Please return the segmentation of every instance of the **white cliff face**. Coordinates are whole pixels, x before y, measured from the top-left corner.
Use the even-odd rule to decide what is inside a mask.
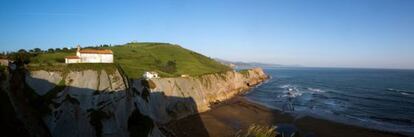
[[[43,95],[56,86],[62,79],[62,73],[58,72],[49,72],[41,70],[40,71],[36,71],[30,72],[30,74],[26,76],[25,80],[28,85],[33,88],[35,92],[39,95]]]
[[[210,74],[197,77],[162,78],[158,79],[151,79],[150,83],[153,83],[154,86],[151,90],[150,104],[153,105],[152,110],[154,117],[154,119],[161,123],[165,123],[172,119],[179,119],[194,114],[204,112],[210,109],[211,105],[231,98],[246,91],[251,87],[267,79],[267,75],[260,68],[256,68],[247,71],[245,74],[233,71],[229,71],[224,73]],[[170,97],[164,100],[163,96]]]
[[[44,120],[52,136],[57,137],[74,137],[72,136],[87,137],[99,136],[108,137],[129,137],[128,120],[131,114],[136,108],[135,104],[139,104],[137,107],[144,105],[141,97],[137,97],[129,96],[122,77],[118,71],[113,74],[109,74],[105,71],[100,72],[92,70],[86,70],[84,71],[73,71],[65,74],[56,72],[34,71],[26,76],[26,82],[39,96],[47,95],[56,92],[55,96],[51,100],[55,103],[49,104],[50,112],[44,116]],[[148,136],[163,136],[161,132],[155,127],[147,127],[151,129]],[[58,91],[60,85],[58,84],[62,79],[65,81],[63,87]],[[142,114],[145,112],[145,107],[139,108]],[[48,88],[40,88],[44,85]],[[99,116],[92,116],[95,114]]]
[[[148,81],[142,80],[130,80],[131,87],[127,88],[123,80],[123,76],[117,71],[112,74],[105,71],[88,70],[64,73],[41,71],[34,71],[26,76],[26,82],[38,95],[43,96],[45,100],[49,98],[54,103],[49,104],[50,111],[43,118],[52,136],[57,137],[83,136],[88,137],[92,136],[115,137],[142,136],[142,134],[152,137],[164,136],[158,127],[161,124],[165,124],[174,119],[178,119],[210,109],[210,104],[228,99],[246,90],[251,86],[259,83],[267,78],[262,69],[252,69],[243,74],[237,72],[231,71],[219,74],[212,74],[196,77],[162,78]],[[64,85],[59,84],[63,79]]]

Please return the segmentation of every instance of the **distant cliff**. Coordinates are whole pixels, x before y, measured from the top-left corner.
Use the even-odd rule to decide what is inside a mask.
[[[9,72],[9,75],[2,75],[2,91],[8,95],[12,106],[28,132],[37,132],[30,136],[42,136],[65,137],[79,136],[116,137],[139,136],[164,136],[165,132],[160,126],[170,121],[208,110],[211,104],[225,100],[243,92],[266,79],[267,76],[260,67],[242,72],[230,71],[193,77],[164,78],[147,80],[139,79],[129,79],[124,75],[122,70],[109,71],[105,70],[80,70],[63,72],[39,70],[34,71],[22,70],[18,72]]]

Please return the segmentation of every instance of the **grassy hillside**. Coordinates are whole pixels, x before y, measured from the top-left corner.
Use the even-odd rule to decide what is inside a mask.
[[[127,75],[131,78],[140,78],[145,71],[156,71],[163,77],[170,77],[179,76],[183,74],[193,75],[193,76],[210,73],[220,72],[232,69],[212,59],[195,52],[186,49],[179,46],[165,43],[128,43],[128,44],[102,48],[111,49],[114,53],[114,61],[121,66]],[[64,57],[70,55],[75,55],[75,51],[65,52],[46,53],[40,54],[32,58],[30,67],[45,68],[49,67],[58,68],[57,66],[66,66],[58,63],[64,63]]]
[[[30,59],[32,64],[49,65],[49,66],[58,63],[65,63],[65,61],[64,57],[68,56],[72,56],[76,55],[76,50],[72,50],[67,52],[59,51],[61,52],[47,53],[41,53]]]

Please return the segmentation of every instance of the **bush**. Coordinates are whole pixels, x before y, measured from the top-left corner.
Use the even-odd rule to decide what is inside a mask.
[[[162,65],[161,70],[168,73],[175,73],[177,70],[176,62],[174,61],[168,61],[165,66],[163,66]]]
[[[30,63],[30,61],[33,55],[29,53],[22,49],[20,50],[16,53],[14,53],[10,54],[10,58],[15,61],[17,65],[21,66],[21,65]]]
[[[276,127],[267,126],[252,124],[248,129],[247,133],[241,135],[242,131],[239,131],[236,135],[236,137],[276,137],[277,133],[276,131]]]
[[[7,67],[2,65],[0,65],[0,72],[1,72],[5,71]]]

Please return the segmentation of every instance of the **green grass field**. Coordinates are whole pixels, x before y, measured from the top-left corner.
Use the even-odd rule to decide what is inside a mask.
[[[65,61],[64,57],[69,56],[71,56],[76,55],[75,50],[73,50],[69,52],[62,52],[64,51],[59,52],[49,53],[43,53],[39,54],[35,57],[31,58],[31,63],[35,64],[44,65],[52,65],[58,63],[64,63]]]
[[[195,76],[201,75],[203,74],[221,72],[231,70],[231,68],[220,63],[212,59],[200,54],[181,47],[181,46],[164,43],[128,43],[128,44],[102,48],[111,49],[114,53],[114,62],[120,65],[129,78],[140,78],[145,71],[156,71],[163,77],[173,77],[185,74]],[[31,68],[44,68],[51,67],[55,68],[64,66],[64,56],[75,55],[75,51],[71,52],[66,52],[44,53],[32,58],[30,66],[34,66]],[[175,62],[174,65],[167,65],[168,63]],[[84,64],[78,64],[77,67],[81,66]]]

